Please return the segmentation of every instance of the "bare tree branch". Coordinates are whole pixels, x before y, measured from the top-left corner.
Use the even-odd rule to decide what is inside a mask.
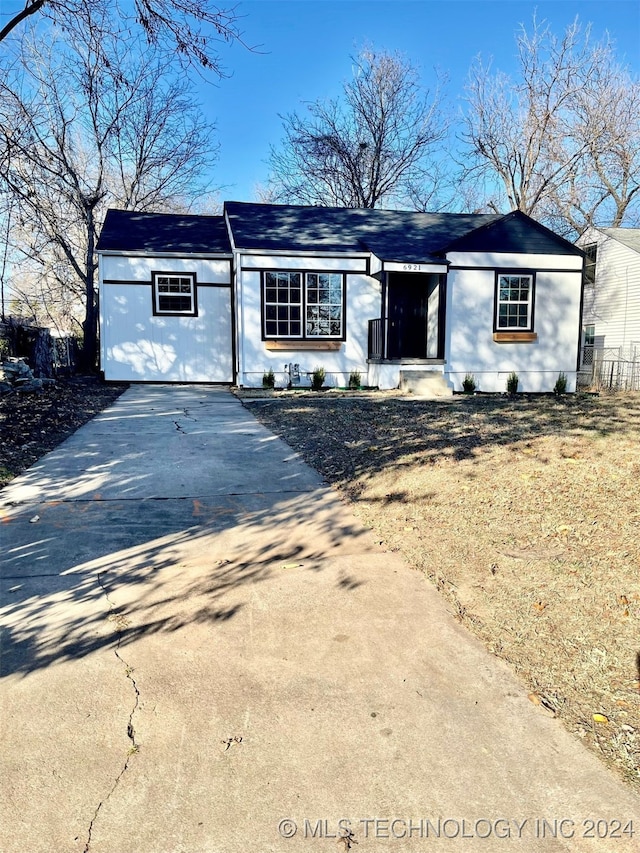
[[[283,118],[284,138],[279,149],[271,150],[271,197],[279,200],[309,204],[372,208],[381,204],[406,203],[419,194],[419,188],[437,174],[432,167],[433,154],[447,134],[448,124],[441,111],[441,95],[439,90],[432,95],[422,90],[416,69],[400,56],[364,49],[354,61],[353,78],[343,85],[343,96],[340,100],[317,101],[309,103],[305,114],[293,113]],[[433,191],[433,187],[424,190],[427,195]]]
[[[0,181],[13,200],[15,226],[10,237],[30,268],[38,262],[37,286],[41,293],[43,280],[49,280],[55,294],[62,289],[82,297],[86,365],[94,364],[97,344],[96,258],[95,241],[107,206],[139,210],[184,208],[187,196],[191,204],[210,190],[202,178],[216,157],[212,126],[204,122],[188,83],[165,78],[166,57],[132,37],[108,36],[101,17],[96,28],[75,39],[72,46],[62,35],[46,51],[39,42],[24,38],[19,60],[0,81]]]
[[[487,203],[499,209],[505,205],[542,218],[566,236],[575,236],[591,224],[618,225],[631,215],[637,198],[640,173],[639,94],[638,82],[616,64],[613,48],[608,39],[593,43],[589,26],[582,28],[577,18],[559,39],[545,22],[534,19],[530,32],[523,27],[517,37],[519,72],[514,80],[477,60],[471,70],[468,80],[464,140],[472,158],[465,171],[466,182],[493,180],[494,190]]]
[[[111,26],[115,25],[112,13],[116,13],[124,30],[134,22],[142,29],[149,44],[165,48],[187,64],[211,70],[220,76],[226,75],[217,50],[220,42],[244,44],[239,27],[240,17],[235,6],[224,8],[209,0],[134,0],[132,15],[125,4],[108,2],[108,0],[24,0],[24,7],[0,30],[0,43],[31,16],[46,17],[64,30],[84,39],[88,38],[92,30],[94,35],[104,35],[96,31],[99,10],[110,14]],[[102,23],[109,19],[102,17]]]

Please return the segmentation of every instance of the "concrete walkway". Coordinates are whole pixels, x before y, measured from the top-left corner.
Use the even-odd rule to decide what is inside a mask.
[[[0,493],[1,511],[0,852],[9,853],[224,853],[318,851],[627,851],[640,849],[640,800],[553,720],[528,701],[525,689],[454,620],[431,585],[394,555],[380,550],[332,490],[285,445],[257,422],[227,390],[199,387],[137,386]]]

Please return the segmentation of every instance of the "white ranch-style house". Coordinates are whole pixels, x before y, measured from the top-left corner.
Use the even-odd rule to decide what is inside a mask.
[[[225,383],[257,388],[271,368],[280,387],[290,381],[308,384],[310,373],[318,366],[325,368],[327,386],[346,386],[352,371],[361,373],[361,384],[386,389],[398,387],[409,374],[437,374],[449,390],[460,390],[466,374],[474,375],[478,391],[503,392],[510,372],[518,373],[521,392],[551,392],[561,372],[567,377],[567,391],[575,390],[579,355],[583,251],[518,211],[504,215],[427,213],[227,202],[220,216],[143,213],[108,210],[98,245],[99,271],[101,366],[106,381],[201,383]]]

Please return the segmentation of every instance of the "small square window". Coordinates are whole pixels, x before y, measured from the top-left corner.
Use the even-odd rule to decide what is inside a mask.
[[[189,275],[153,274],[153,283],[154,314],[184,315],[195,316],[197,312],[195,275]]]

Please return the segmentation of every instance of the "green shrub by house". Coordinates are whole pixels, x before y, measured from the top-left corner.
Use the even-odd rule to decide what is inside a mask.
[[[324,383],[326,374],[325,369],[320,366],[315,368],[312,374],[312,380],[311,384],[312,390],[317,391],[321,389]]]
[[[519,375],[515,372],[511,372],[507,378],[506,387],[508,394],[513,395],[517,394],[519,382]]]

